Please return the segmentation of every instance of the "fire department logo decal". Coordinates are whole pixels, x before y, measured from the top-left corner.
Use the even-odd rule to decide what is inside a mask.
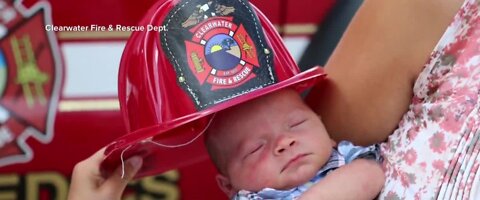
[[[59,96],[58,92],[61,81],[61,73],[60,58],[54,33],[46,32],[44,28],[46,24],[51,24],[49,5],[45,2],[35,4],[31,9],[24,8],[20,2],[6,1],[0,1],[0,15],[4,16],[0,22],[0,167],[12,164],[28,162],[33,158],[34,153],[32,148],[27,144],[27,140],[31,137],[44,144],[49,143],[53,137],[53,124],[56,107]]]
[[[165,26],[167,31],[161,32],[161,43],[164,51],[174,67],[178,78],[178,83],[191,97],[196,104],[198,109],[203,109],[215,104],[254,90],[262,88],[276,82],[276,77],[272,69],[273,63],[273,54],[267,44],[259,22],[248,2],[242,0],[230,1],[223,0],[211,1],[199,0],[183,2],[178,5],[172,10],[164,21]]]
[[[238,26],[231,21],[231,18],[224,18],[218,17],[200,24],[191,30],[193,34],[191,41],[185,41],[187,57],[189,63],[190,69],[196,77],[200,84],[205,84],[205,82],[211,85],[213,90],[235,87],[255,77],[252,71],[254,67],[259,67],[258,61],[256,55],[257,51],[243,25]],[[216,27],[211,30],[206,33],[209,27]]]

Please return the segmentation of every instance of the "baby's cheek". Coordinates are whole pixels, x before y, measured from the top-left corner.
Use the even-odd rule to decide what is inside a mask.
[[[246,177],[250,178],[254,178],[259,176],[257,175],[262,173],[261,172],[259,174],[259,170],[260,171],[262,170],[262,166],[259,164],[250,164],[252,165],[247,165],[245,168],[245,169],[247,172],[243,174],[246,174]]]
[[[271,180],[270,181],[272,175],[271,173],[272,169],[269,169],[265,162],[258,162],[257,164],[253,164],[248,167],[248,172],[245,173],[248,180],[249,180],[257,185],[259,185],[263,186],[262,189],[265,187],[270,184]]]

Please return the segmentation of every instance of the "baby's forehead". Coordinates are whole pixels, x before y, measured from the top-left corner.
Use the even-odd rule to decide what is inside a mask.
[[[304,115],[314,112],[300,100],[300,103],[292,103],[293,100],[290,95],[289,99],[285,99],[278,101],[254,101],[246,103],[242,105],[219,112],[214,117],[211,128],[221,131],[226,131],[230,132],[237,129],[245,129],[260,128],[264,126],[264,121],[277,121]]]
[[[266,121],[271,122],[276,122],[280,120],[284,120],[290,118],[294,118],[297,116],[301,116],[311,111],[309,107],[304,104],[299,94],[294,91],[288,90],[284,90],[282,91],[273,93],[244,103],[216,113],[209,128],[209,132],[218,140],[225,140],[233,134],[247,130],[254,130],[263,128]]]
[[[259,113],[265,113],[265,114],[278,112],[283,111],[290,111],[297,108],[301,107],[308,108],[305,104],[298,93],[288,90],[272,93],[235,106],[219,112],[216,115],[222,118],[233,118],[237,120],[247,120],[253,116]]]

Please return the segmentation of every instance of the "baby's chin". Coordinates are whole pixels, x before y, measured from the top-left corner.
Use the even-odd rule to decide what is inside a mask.
[[[286,190],[291,189],[295,187],[297,187],[306,183],[315,176],[319,169],[316,167],[312,165],[303,165],[296,168],[290,169],[283,174],[282,174],[280,178],[283,186],[280,187],[279,190]]]

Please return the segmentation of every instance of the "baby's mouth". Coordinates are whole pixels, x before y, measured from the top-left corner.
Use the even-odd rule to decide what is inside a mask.
[[[285,170],[289,168],[291,165],[307,156],[311,154],[312,153],[305,153],[303,154],[299,154],[294,157],[291,159],[290,159],[288,163],[283,166],[280,173],[281,173]]]

